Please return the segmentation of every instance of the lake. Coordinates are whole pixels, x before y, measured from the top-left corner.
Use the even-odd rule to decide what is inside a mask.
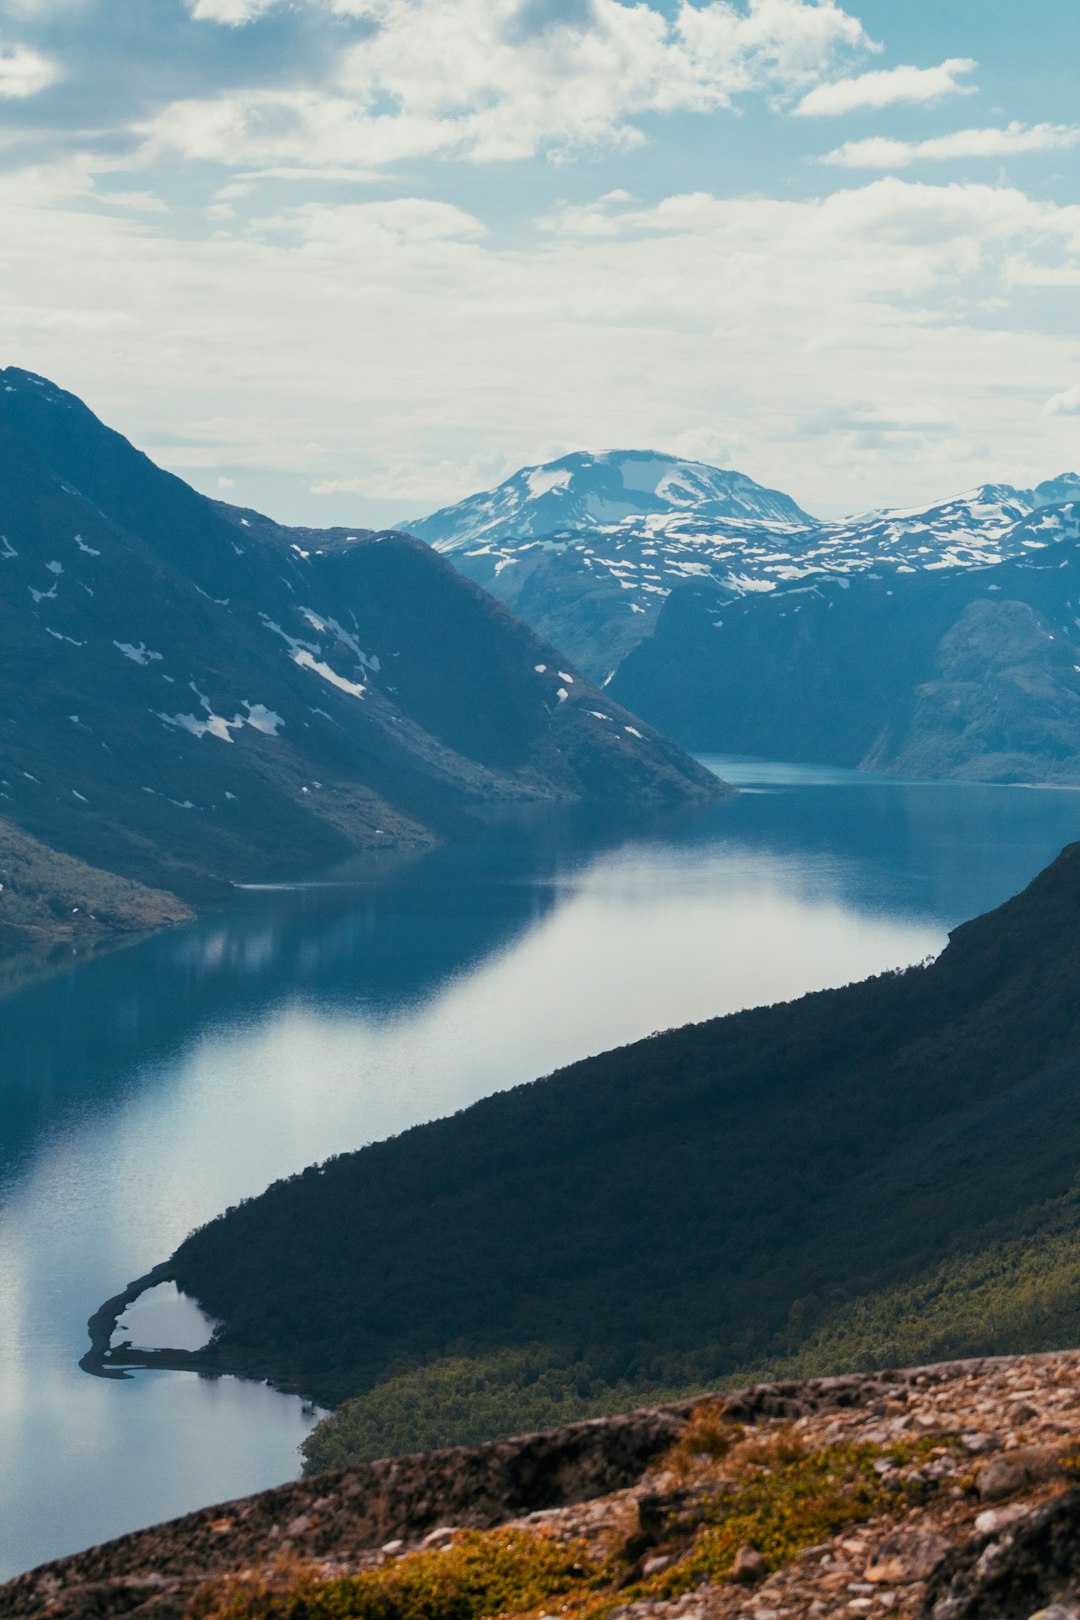
[[[238,894],[231,911],[63,970],[0,1001],[0,1576],[197,1506],[278,1483],[299,1473],[298,1444],[315,1418],[299,1400],[237,1379],[148,1371],[118,1382],[80,1373],[87,1317],[105,1298],[167,1256],[190,1229],[280,1176],[652,1030],[852,980],[938,952],[950,927],[1010,896],[1080,832],[1080,794],[1065,791],[897,782],[835,771],[717,760],[714,767],[747,790],[732,803],[649,821],[584,807],[519,817],[386,876]],[[124,1319],[135,1343],[197,1344],[208,1329],[194,1306],[166,1294],[143,1299]]]

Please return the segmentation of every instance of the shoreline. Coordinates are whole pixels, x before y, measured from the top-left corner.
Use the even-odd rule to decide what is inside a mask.
[[[130,1379],[132,1370],[158,1368],[164,1370],[200,1370],[199,1352],[165,1348],[136,1350],[129,1341],[112,1348],[111,1341],[121,1316],[145,1292],[164,1282],[173,1281],[170,1261],[165,1261],[152,1268],[149,1272],[129,1283],[124,1290],[106,1300],[88,1319],[87,1330],[92,1344],[78,1362],[80,1369],[92,1376],[114,1379]]]

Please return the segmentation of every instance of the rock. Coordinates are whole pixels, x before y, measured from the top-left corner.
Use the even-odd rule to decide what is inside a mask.
[[[730,1579],[737,1584],[754,1585],[763,1579],[767,1573],[767,1566],[764,1558],[756,1549],[744,1545],[737,1552],[732,1569]]]
[[[1015,1503],[1003,1507],[986,1509],[975,1518],[975,1531],[981,1535],[991,1535],[996,1534],[1018,1519],[1023,1517],[1028,1510],[1023,1504]]]
[[[961,1443],[969,1455],[978,1455],[999,1450],[1002,1443],[996,1436],[979,1432],[973,1433],[966,1433],[961,1436]]]
[[[642,1575],[647,1578],[660,1573],[667,1569],[673,1561],[672,1555],[657,1555],[645,1560],[641,1568]]]
[[[453,1539],[460,1531],[460,1527],[454,1526],[438,1526],[422,1538],[420,1546],[425,1549],[434,1548],[449,1545]]]
[[[1033,1616],[1043,1609],[1063,1606],[1067,1615],[1075,1600],[1076,1574],[1080,1564],[1080,1491],[1070,1491],[1016,1518],[997,1536],[978,1536],[944,1560],[929,1581],[919,1620],[1002,1620]]]
[[[975,1480],[976,1491],[982,1500],[992,1501],[1004,1498],[1027,1486],[1052,1478],[1059,1470],[1058,1456],[1052,1448],[1046,1447],[1021,1448],[993,1457],[980,1471]]]
[[[865,1580],[876,1583],[903,1584],[928,1579],[943,1559],[952,1549],[952,1544],[946,1537],[934,1531],[898,1530],[883,1539],[874,1550],[865,1570]]]

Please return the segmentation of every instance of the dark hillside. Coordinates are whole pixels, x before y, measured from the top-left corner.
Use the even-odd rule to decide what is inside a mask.
[[[724,792],[705,769],[608,700],[547,644],[420,542],[396,533],[293,530],[205,499],[102,424],[82,402],[39,377],[14,368],[0,372],[0,811],[34,839],[95,865],[199,900],[235,881],[295,876],[368,850],[415,849],[466,829],[482,805],[588,797],[674,803]]]
[[[175,1277],[225,1324],[205,1363],[254,1371],[332,1402],[443,1357],[492,1358],[529,1347],[605,1386],[668,1387],[709,1379],[793,1350],[832,1310],[1019,1231],[1037,1206],[1068,1191],[1080,1165],[1080,845],[1073,845],[1017,899],[960,929],[935,964],[652,1037],[284,1181],[191,1236],[173,1258]]]

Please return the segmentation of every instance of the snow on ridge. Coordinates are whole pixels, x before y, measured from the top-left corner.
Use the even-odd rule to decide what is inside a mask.
[[[570,468],[557,469],[539,466],[527,470],[524,475],[530,496],[537,499],[559,490],[566,489],[572,481],[572,472]]]

